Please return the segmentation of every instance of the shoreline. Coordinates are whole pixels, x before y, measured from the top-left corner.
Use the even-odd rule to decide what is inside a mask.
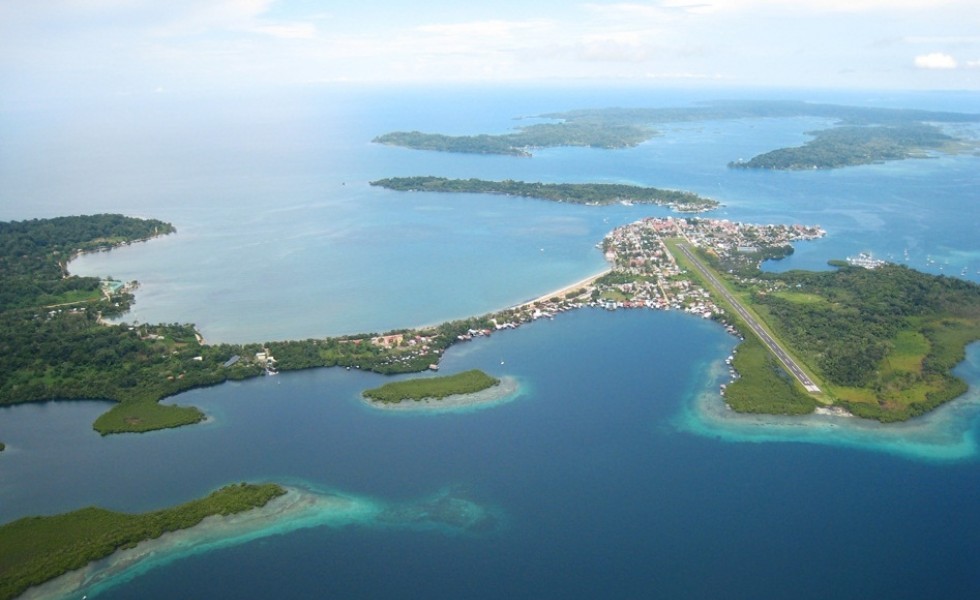
[[[980,450],[980,443],[974,431],[980,412],[980,388],[973,386],[963,395],[909,421],[885,424],[855,417],[844,411],[828,410],[795,416],[734,412],[718,393],[718,384],[727,378],[727,368],[723,361],[715,360],[702,364],[703,384],[693,387],[681,409],[671,420],[677,430],[734,443],[801,443],[850,448],[883,453],[919,462],[941,464],[976,461]],[[976,369],[977,361],[968,357],[958,368],[961,374],[969,368]],[[980,342],[968,352],[975,357],[980,356]]]
[[[385,402],[373,401],[362,396],[359,397],[361,403],[373,409],[381,411],[406,413],[411,412],[429,413],[442,412],[456,412],[475,409],[487,408],[515,400],[521,395],[521,387],[519,381],[511,376],[502,376],[499,384],[483,390],[469,394],[458,394],[447,396],[441,399],[433,398],[425,398],[418,400],[403,400],[399,402]]]
[[[243,543],[266,536],[330,523],[334,519],[361,520],[374,517],[378,509],[358,500],[332,494],[323,494],[296,487],[284,486],[287,493],[271,500],[265,505],[242,513],[209,516],[193,527],[165,533],[158,538],[144,541],[131,548],[119,550],[110,555],[26,590],[17,600],[59,600],[90,592],[97,593],[126,582],[140,574],[183,557]]]
[[[545,294],[531,300],[508,307],[502,310],[508,310],[526,308],[544,302],[546,302],[555,297],[561,297],[565,294],[581,288],[590,286],[597,280],[613,271],[613,267],[611,266],[600,272],[574,283]]]

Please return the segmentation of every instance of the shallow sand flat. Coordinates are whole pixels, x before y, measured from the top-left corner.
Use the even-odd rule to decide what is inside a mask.
[[[362,401],[367,405],[376,409],[388,411],[411,412],[446,412],[463,411],[481,408],[486,408],[511,401],[521,396],[521,386],[516,378],[508,376],[500,377],[500,383],[484,390],[470,394],[460,394],[448,396],[442,399],[426,398],[419,400],[406,400],[396,403],[389,403],[372,401],[362,397]]]
[[[24,600],[52,600],[83,597],[86,592],[93,593],[126,582],[141,573],[169,563],[182,557],[243,543],[263,537],[321,525],[340,525],[373,519],[380,509],[369,502],[341,496],[322,494],[289,486],[286,494],[270,501],[265,506],[242,513],[226,516],[217,515],[205,518],[199,525],[188,529],[167,533],[155,539],[142,542],[133,548],[118,551],[108,557],[29,589],[18,598]]]

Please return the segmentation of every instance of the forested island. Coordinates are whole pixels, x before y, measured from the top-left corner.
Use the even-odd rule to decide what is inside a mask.
[[[980,114],[901,109],[858,107],[796,101],[720,101],[685,107],[661,108],[614,108],[577,110],[540,115],[557,122],[531,124],[510,133],[494,135],[485,134],[454,136],[416,131],[386,133],[375,138],[372,142],[415,149],[449,152],[531,156],[534,149],[556,147],[588,147],[610,149],[633,147],[658,135],[657,126],[698,121],[767,118],[816,117],[836,120],[838,126],[816,133],[818,145],[777,150],[745,162],[734,162],[730,166],[749,168],[831,168],[921,156],[923,150],[942,152],[976,149],[977,141],[959,138],[943,133],[934,123],[974,123],[980,121]],[[828,147],[844,151],[844,159],[836,159],[827,154]],[[858,145],[853,150],[847,146],[852,142]]]
[[[450,396],[476,393],[500,384],[500,380],[492,377],[480,370],[474,369],[453,375],[410,379],[386,384],[377,388],[368,389],[363,392],[363,396],[373,401],[385,403],[397,403],[409,400],[417,401],[425,399],[434,399],[439,400]]]
[[[719,205],[717,201],[689,192],[619,184],[591,183],[562,184],[515,181],[511,180],[495,181],[476,179],[451,179],[429,176],[389,178],[373,181],[370,185],[398,191],[499,194],[578,204],[605,205],[616,203],[634,203],[666,205],[680,212],[701,212],[713,209]]]
[[[927,156],[929,152],[955,152],[968,148],[964,142],[944,133],[937,126],[921,123],[873,126],[846,126],[820,131],[808,132],[815,137],[802,147],[782,148],[759,155],[747,161],[736,161],[729,163],[729,167],[784,170],[825,169],[879,163],[887,161]]]
[[[164,533],[195,527],[207,516],[236,514],[264,506],[273,499],[286,493],[285,489],[275,484],[242,484],[226,486],[204,498],[174,507],[141,514],[119,513],[95,507],[90,507],[55,516],[27,517],[0,526],[0,600],[15,598],[29,588],[108,556],[118,550],[133,547],[140,542],[158,538]]]

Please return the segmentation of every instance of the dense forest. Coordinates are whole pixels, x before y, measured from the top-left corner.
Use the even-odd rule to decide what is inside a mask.
[[[335,366],[363,369],[386,374],[424,371],[441,356],[441,352],[471,328],[491,326],[484,317],[446,323],[423,333],[406,331],[407,343],[389,347],[372,343],[373,334],[270,343],[203,345],[193,324],[137,324],[105,325],[103,317],[125,315],[134,299],[130,293],[102,291],[101,280],[67,275],[66,264],[76,252],[100,250],[175,231],[170,224],[115,215],[96,215],[1,223],[0,287],[5,295],[0,311],[0,405],[54,399],[107,399],[119,403],[96,420],[94,426],[100,433],[137,432],[196,423],[205,417],[197,408],[159,404],[158,400],[189,389],[286,370]],[[275,363],[257,359],[258,354],[272,355]]]
[[[231,377],[244,377],[259,371],[246,364],[225,370],[221,365],[230,357],[229,349],[201,346],[193,326],[177,324],[129,326],[103,326],[102,318],[125,314],[134,298],[128,293],[103,290],[99,279],[67,275],[66,266],[72,255],[82,251],[97,251],[174,232],[170,223],[112,215],[92,215],[0,223],[0,288],[3,302],[0,306],[0,404],[52,399],[97,398],[121,402],[111,413],[119,419],[115,426],[100,429],[103,433],[125,430],[137,431],[197,422],[204,416],[194,408],[157,405],[159,399],[196,386],[214,384]]]
[[[579,146],[609,149],[633,147],[657,135],[656,125],[702,121],[759,118],[815,117],[833,119],[843,126],[887,126],[894,129],[919,126],[935,129],[924,123],[955,123],[980,121],[980,114],[848,106],[795,101],[719,101],[684,107],[583,109],[540,115],[557,122],[535,124],[519,128],[512,133],[453,136],[415,131],[389,133],[376,137],[372,142],[415,149],[451,152],[531,156],[531,150],[538,148]],[[884,149],[879,149],[880,156],[874,160],[893,160],[907,155],[886,156]],[[921,139],[915,148],[933,148],[922,145],[927,139]],[[732,166],[755,166],[734,162]]]
[[[67,277],[66,265],[76,252],[107,250],[116,245],[168,234],[175,231],[172,225],[156,220],[133,219],[119,215],[103,214],[83,217],[64,217],[16,222],[0,222],[0,299],[0,312],[16,307],[55,304],[83,295],[91,295],[99,290],[99,282],[96,278]]]
[[[787,170],[816,169],[826,169],[883,162],[921,156],[928,151],[938,151],[956,142],[955,138],[945,134],[934,125],[912,124],[881,126],[848,126],[813,132],[814,139],[799,147],[777,149],[757,156],[748,161],[730,163],[729,167]]]
[[[414,191],[460,193],[476,193],[508,195],[580,204],[601,205],[622,202],[647,203],[669,205],[683,211],[701,211],[716,207],[717,202],[690,192],[617,184],[591,183],[531,183],[510,180],[494,181],[475,179],[452,179],[428,176],[383,179],[371,182],[371,185],[399,191]]]
[[[454,395],[470,394],[484,390],[499,384],[500,380],[492,377],[480,370],[475,369],[447,376],[418,378],[389,383],[377,388],[368,389],[363,392],[363,396],[371,400],[386,403],[398,403],[406,400],[441,399]]]
[[[141,514],[127,514],[94,507],[90,507],[59,515],[23,518],[0,526],[0,600],[15,598],[29,588],[107,556],[120,549],[130,548],[143,541],[158,538],[164,533],[193,527],[209,516],[236,514],[266,505],[271,500],[286,493],[285,489],[275,484],[242,484],[225,486],[204,498],[173,507]]]
[[[450,136],[416,131],[406,132],[393,132],[376,137],[372,142],[416,149],[463,153],[498,154],[521,156],[530,156],[532,148],[567,146],[588,147],[610,149],[635,146],[656,134],[644,125],[634,124],[612,124],[603,122],[577,121],[564,123],[549,123],[530,125],[510,134],[492,135],[483,134],[464,136]]]
[[[772,327],[824,378],[834,386],[838,402],[859,415],[884,420],[901,420],[923,413],[965,392],[965,385],[948,372],[963,360],[964,344],[980,337],[980,286],[960,279],[924,274],[899,265],[887,264],[873,270],[841,264],[837,270],[826,272],[792,272],[765,277],[780,284],[777,292],[755,291],[752,301],[765,312]]]

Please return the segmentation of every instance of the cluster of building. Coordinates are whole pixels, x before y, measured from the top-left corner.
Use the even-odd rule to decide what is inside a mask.
[[[702,248],[720,258],[737,258],[758,262],[762,249],[785,246],[795,241],[819,238],[826,233],[820,228],[797,225],[754,225],[716,219],[667,217],[645,219],[616,229],[607,235],[601,245],[612,268],[609,272],[572,290],[557,294],[547,299],[526,303],[488,316],[484,321],[492,324],[492,328],[472,328],[458,335],[456,341],[467,341],[542,318],[550,318],[558,313],[588,306],[614,310],[622,308],[650,308],[664,310],[682,310],[704,318],[718,318],[724,313],[709,293],[678,264],[666,242],[676,240]],[[369,342],[384,349],[428,353],[442,350],[429,348],[434,338],[426,336],[424,331],[374,337]]]

